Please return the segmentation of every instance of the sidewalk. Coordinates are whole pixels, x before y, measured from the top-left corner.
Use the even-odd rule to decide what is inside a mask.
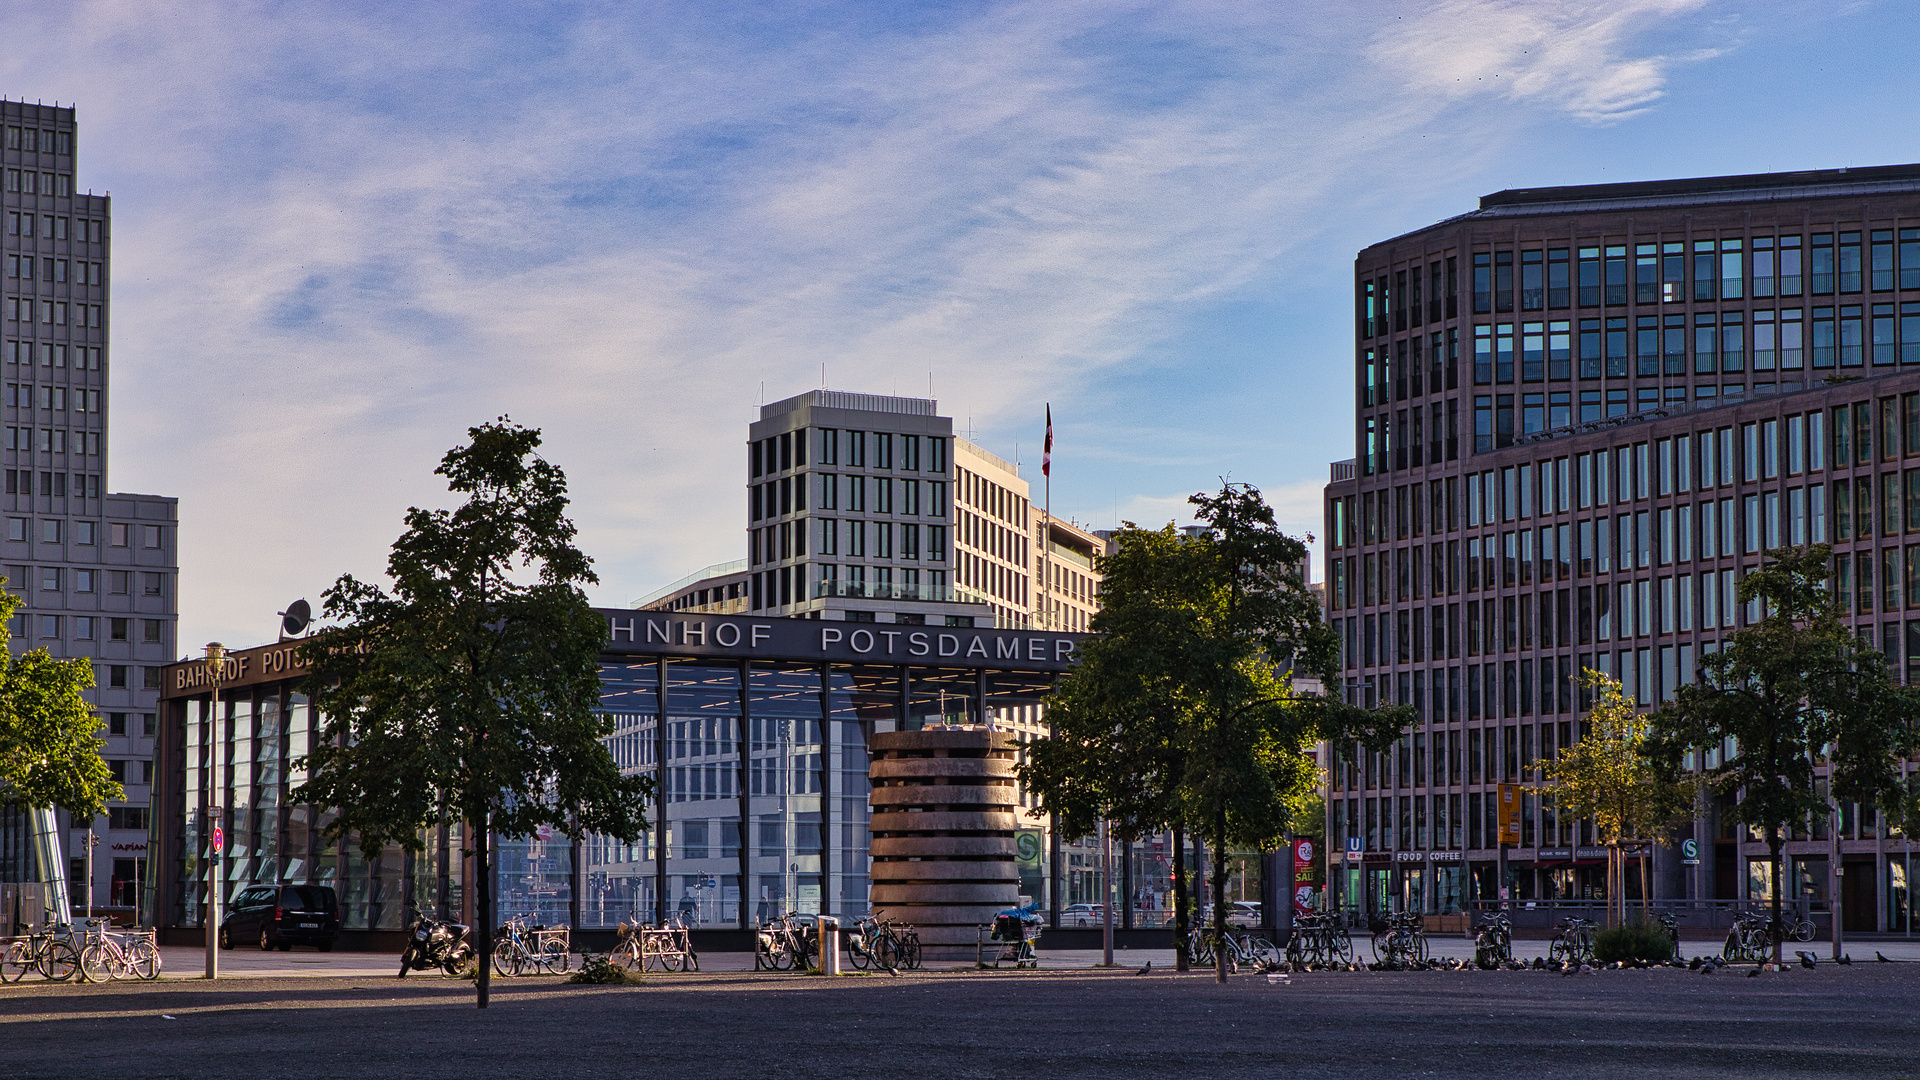
[[[325,953],[299,948],[287,953],[238,948],[220,953],[220,974],[235,977],[394,977],[398,970],[398,954],[337,952]],[[1920,962],[1920,938],[1902,940],[1848,940],[1845,949],[1855,962],[1875,962],[1875,951],[1895,961]],[[199,979],[204,973],[204,950],[190,947],[163,947],[163,979]],[[1041,970],[1084,970],[1098,967],[1103,955],[1099,950],[1047,950],[1043,940],[1038,953]],[[1174,952],[1167,949],[1115,949],[1115,966],[1137,970],[1150,962],[1155,972],[1174,970]],[[753,970],[753,954],[742,952],[708,952],[699,957],[702,972],[744,972]],[[1431,956],[1464,959],[1472,957],[1473,943],[1456,935],[1433,935],[1428,938]],[[1831,957],[1831,944],[1823,939],[1805,943],[1789,942],[1785,955],[1804,950],[1823,963]],[[1514,940],[1514,958],[1527,961],[1547,955],[1548,941]],[[1718,955],[1722,940],[1685,938],[1682,943],[1686,956]],[[970,957],[961,961],[929,961],[925,966],[928,971],[972,970],[975,965]],[[1356,961],[1372,960],[1368,939],[1362,934],[1354,939]],[[435,972],[413,972],[408,978],[437,978]],[[997,949],[989,948],[985,955],[990,964]]]

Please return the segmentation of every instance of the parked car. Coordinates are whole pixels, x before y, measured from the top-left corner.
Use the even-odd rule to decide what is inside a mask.
[[[1228,925],[1238,927],[1253,927],[1262,925],[1261,916],[1261,903],[1253,901],[1234,901],[1229,903],[1227,913]],[[1202,909],[1198,925],[1211,925],[1214,917],[1213,905],[1207,903]]]
[[[1061,910],[1060,922],[1063,927],[1100,927],[1103,922],[1103,905],[1081,903],[1067,906]]]
[[[335,888],[323,885],[267,885],[250,885],[235,896],[221,924],[219,945],[223,948],[232,948],[236,942],[256,942],[261,950],[276,948],[289,952],[294,944],[313,945],[323,952],[332,950],[340,929],[339,905]]]

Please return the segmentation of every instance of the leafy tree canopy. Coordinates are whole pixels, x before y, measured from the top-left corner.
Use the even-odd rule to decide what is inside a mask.
[[[368,853],[391,841],[418,850],[422,828],[447,822],[488,822],[503,835],[528,835],[545,824],[573,836],[596,830],[631,842],[645,829],[650,778],[622,776],[602,741],[612,723],[596,711],[600,688],[597,660],[605,629],[580,587],[596,580],[587,557],[574,546],[564,473],[537,455],[539,433],[502,420],[471,429],[471,444],[449,451],[436,472],[468,500],[455,511],[411,509],[388,562],[391,591],[344,574],[324,595],[324,615],[333,623],[303,646],[312,671],[307,686],[324,719],[323,738],[306,760],[311,779],[293,797],[337,808],[329,834],[356,832]]]
[[[85,658],[55,659],[43,648],[16,655],[9,648],[7,626],[21,602],[14,594],[0,589],[0,802],[42,808],[63,807],[78,819],[90,820],[104,813],[106,802],[125,797],[100,753],[103,744],[98,733],[104,725],[83,694],[95,685],[94,665]]]

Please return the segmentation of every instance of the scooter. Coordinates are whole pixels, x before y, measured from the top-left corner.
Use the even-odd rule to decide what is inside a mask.
[[[398,977],[404,978],[410,970],[423,970],[439,966],[447,975],[461,975],[473,960],[475,955],[467,939],[469,929],[466,925],[440,920],[421,913],[416,919],[401,957]]]

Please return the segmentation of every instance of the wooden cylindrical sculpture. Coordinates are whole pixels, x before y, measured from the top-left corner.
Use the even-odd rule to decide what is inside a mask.
[[[1014,830],[1016,798],[1014,779],[1016,743],[1011,736],[982,729],[876,732],[870,743],[870,852],[871,902],[876,916],[917,926],[926,957],[956,959],[973,957],[976,929],[1020,901]]]

